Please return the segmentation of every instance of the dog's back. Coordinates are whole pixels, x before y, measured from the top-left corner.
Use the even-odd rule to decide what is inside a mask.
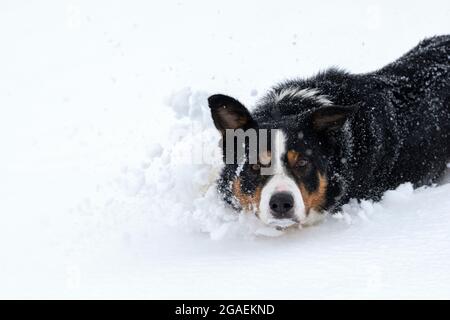
[[[375,87],[369,86],[373,92],[367,93],[367,98],[362,97],[363,107],[354,122],[354,136],[360,148],[365,148],[369,142],[373,144],[366,156],[357,156],[356,161],[359,165],[355,170],[355,181],[352,195],[357,197],[378,196],[383,192],[405,182],[411,182],[417,186],[434,182],[440,177],[445,170],[446,163],[450,158],[450,36],[440,36],[427,39],[396,61],[376,72],[359,76],[364,79],[363,83],[374,83]]]
[[[403,182],[411,182],[416,186],[435,182],[445,171],[446,162],[450,159],[450,36],[440,36],[426,39],[398,60],[375,72],[356,76],[356,81],[361,81],[361,85],[356,85],[361,105],[361,109],[352,122],[352,129],[354,141],[352,174],[348,197],[365,198],[378,198],[385,190],[394,188]]]
[[[374,74],[378,77],[385,79],[392,95],[390,101],[395,111],[397,120],[398,134],[401,139],[399,143],[399,156],[392,171],[396,184],[401,182],[410,181],[417,185],[426,184],[436,180],[444,170],[446,161],[450,159],[450,35],[430,38],[423,41],[416,47],[395,62],[387,66]]]

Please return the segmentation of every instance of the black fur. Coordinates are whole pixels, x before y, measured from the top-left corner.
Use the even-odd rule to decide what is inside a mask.
[[[445,172],[446,163],[450,158],[450,36],[438,36],[425,40],[398,60],[377,71],[364,74],[352,74],[336,69],[330,69],[311,78],[288,81],[277,86],[259,103],[249,117],[246,127],[271,128],[281,128],[287,134],[289,149],[295,150],[305,156],[309,162],[304,168],[291,168],[289,173],[310,190],[317,188],[317,172],[325,174],[329,180],[324,208],[332,211],[337,209],[351,198],[366,199],[379,199],[383,192],[405,182],[411,182],[416,186],[433,183]],[[332,102],[331,106],[324,105],[319,99],[287,96],[276,103],[274,99],[281,91],[291,89],[315,88]],[[245,163],[241,176],[243,180],[243,192],[251,193],[268,178],[259,176]],[[219,182],[219,189],[224,195],[225,200],[233,203],[230,182],[235,176],[237,165],[226,165]],[[212,112],[216,104],[210,102]],[[241,109],[242,114],[248,115]]]

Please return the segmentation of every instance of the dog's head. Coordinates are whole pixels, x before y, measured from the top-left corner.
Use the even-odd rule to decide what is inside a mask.
[[[225,165],[219,180],[219,190],[227,201],[237,210],[252,211],[265,223],[281,226],[295,224],[307,225],[313,223],[322,216],[321,213],[333,205],[342,193],[344,187],[339,179],[339,170],[345,163],[340,135],[345,134],[342,129],[346,121],[355,111],[356,107],[344,107],[329,105],[315,105],[292,113],[274,117],[268,110],[274,110],[278,107],[273,101],[274,106],[267,106],[262,113],[252,114],[236,99],[223,95],[212,95],[208,101],[214,123],[222,135],[224,160]],[[304,109],[306,112],[297,112]]]

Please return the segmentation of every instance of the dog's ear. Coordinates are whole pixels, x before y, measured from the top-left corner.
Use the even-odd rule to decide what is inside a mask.
[[[310,116],[310,122],[314,130],[318,132],[322,132],[336,130],[341,128],[345,124],[346,120],[352,117],[356,113],[359,108],[359,104],[355,104],[348,106],[329,106],[320,108],[312,112]]]
[[[225,129],[242,129],[244,130],[255,127],[255,123],[250,114],[250,113],[240,102],[233,98],[225,95],[219,94],[209,96],[208,103],[211,110],[211,114],[215,125],[218,130],[225,136]]]

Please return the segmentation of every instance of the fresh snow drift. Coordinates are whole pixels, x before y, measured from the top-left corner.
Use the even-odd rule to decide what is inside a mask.
[[[225,3],[176,1],[137,3],[72,0],[64,3],[4,4],[0,21],[5,49],[1,60],[0,103],[4,116],[0,118],[1,159],[0,294],[2,298],[280,298],[450,298],[450,175],[436,186],[414,189],[407,183],[385,193],[381,202],[353,201],[318,226],[282,231],[264,225],[252,215],[236,214],[221,202],[214,187],[221,165],[219,136],[211,121],[206,98],[213,93],[229,93],[250,107],[275,83],[294,76],[307,76],[333,64],[355,72],[368,72],[396,59],[427,36],[449,33],[449,2],[432,0],[425,5],[410,2],[344,3],[309,4],[292,1],[270,4],[230,1]]]

